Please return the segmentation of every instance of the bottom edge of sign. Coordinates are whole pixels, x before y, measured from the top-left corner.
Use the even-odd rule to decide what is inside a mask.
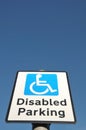
[[[23,120],[25,121],[19,120],[6,120],[6,122],[12,123],[10,122],[14,123],[12,122],[17,123],[26,123],[24,122],[29,123],[46,123],[44,124],[53,123],[76,123],[76,120],[72,121],[35,121],[29,120],[31,121]]]

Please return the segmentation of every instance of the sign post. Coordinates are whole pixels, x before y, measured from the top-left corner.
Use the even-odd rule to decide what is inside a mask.
[[[40,128],[40,130],[48,130],[50,125],[49,124],[57,122],[73,123],[75,122],[75,118],[72,100],[69,85],[67,72],[63,71],[64,72],[42,72],[38,71],[34,72],[30,71],[19,71],[17,74],[15,83],[12,95],[11,100],[9,107],[9,110],[7,116],[7,121],[10,122],[31,122],[33,126],[33,130],[39,130],[39,126]]]
[[[32,126],[32,130],[49,130],[50,126],[50,124],[40,124],[36,123],[35,125],[33,122]]]

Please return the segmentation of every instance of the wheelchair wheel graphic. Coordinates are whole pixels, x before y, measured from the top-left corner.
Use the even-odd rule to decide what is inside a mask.
[[[32,82],[30,86],[30,91],[35,94],[39,95],[42,94],[40,95],[45,94],[50,90],[47,88],[42,92],[38,92],[34,90],[36,83],[37,82]],[[38,87],[43,87],[41,86],[40,86]]]

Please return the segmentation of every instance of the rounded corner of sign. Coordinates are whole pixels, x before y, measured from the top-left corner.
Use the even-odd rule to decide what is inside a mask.
[[[69,122],[69,123],[74,124],[76,123],[76,118],[74,118],[74,119]]]
[[[5,119],[5,122],[8,122],[7,116]]]
[[[73,123],[75,124],[77,121],[75,116]]]
[[[9,123],[11,121],[7,118],[6,117],[5,122]]]

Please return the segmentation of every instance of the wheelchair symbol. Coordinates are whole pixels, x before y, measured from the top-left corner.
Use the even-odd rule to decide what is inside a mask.
[[[52,93],[58,91],[56,89],[52,89],[52,87],[50,86],[51,85],[46,82],[48,81],[41,80],[39,79],[43,76],[41,74],[37,74],[36,77],[36,82],[32,82],[30,85],[30,91],[35,94],[45,94],[50,91]],[[46,86],[46,89],[41,92],[38,92],[33,89],[37,86],[41,87]],[[35,87],[33,86],[36,85]]]

